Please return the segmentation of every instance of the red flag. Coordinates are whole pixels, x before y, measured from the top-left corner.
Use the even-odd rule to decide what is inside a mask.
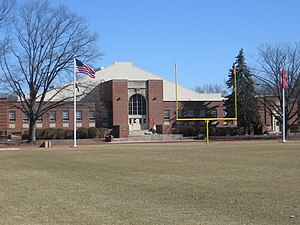
[[[95,78],[95,72],[92,68],[85,64],[80,61],[81,60],[76,59],[76,72],[78,73],[82,73],[88,75],[92,78]]]
[[[286,72],[284,68],[284,66],[282,66],[282,88],[285,89],[286,87]]]
[[[234,69],[233,67],[232,74],[234,78],[236,75],[236,65],[234,63]]]

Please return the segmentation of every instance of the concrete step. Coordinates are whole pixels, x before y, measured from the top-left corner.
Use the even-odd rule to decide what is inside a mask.
[[[133,135],[135,136],[142,135],[146,135],[144,134],[150,132],[147,130],[131,130],[133,131],[129,131],[129,135]]]
[[[127,139],[127,141],[161,141],[165,141],[180,140],[184,137],[183,136],[182,134],[159,134],[155,135],[129,135]]]

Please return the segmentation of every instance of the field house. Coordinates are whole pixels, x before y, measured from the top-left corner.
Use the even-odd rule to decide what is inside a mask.
[[[111,128],[115,137],[124,138],[131,134],[143,134],[152,127],[153,123],[157,124],[158,133],[165,134],[171,134],[174,126],[179,126],[183,124],[193,126],[200,126],[204,124],[203,121],[176,121],[175,106],[176,97],[175,92],[175,83],[133,65],[133,62],[116,62],[112,65],[96,72],[96,78],[92,79],[87,76],[80,78],[79,82],[86,83],[91,87],[89,92],[78,99],[76,116],[77,128],[82,127],[102,127]],[[212,117],[220,118],[226,116],[225,99],[220,93],[207,94],[197,92],[179,85],[178,90],[179,117],[189,118],[198,117]],[[1,135],[6,135],[10,134],[19,136],[27,130],[29,119],[17,106],[21,103],[3,97],[0,101],[0,129]],[[38,119],[36,125],[37,129],[52,128],[73,129],[74,125],[73,121],[74,116],[73,101],[68,101],[63,105],[51,110]],[[263,131],[280,132],[280,124],[264,104],[260,104],[260,113]],[[47,98],[57,102],[61,96],[55,96],[56,91],[54,89],[49,91]],[[221,127],[232,126],[232,123],[225,121],[216,121],[214,126]],[[72,95],[74,92],[66,92],[65,95]],[[294,110],[297,110],[296,105]]]

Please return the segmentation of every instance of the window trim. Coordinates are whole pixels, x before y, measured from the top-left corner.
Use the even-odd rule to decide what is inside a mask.
[[[28,115],[23,112],[22,115],[22,122],[29,122],[29,118]]]
[[[16,112],[14,111],[9,111],[9,122],[15,122],[16,120]],[[13,115],[13,117],[10,116]]]
[[[168,109],[164,109],[164,121],[170,121],[170,110]]]
[[[95,111],[89,111],[89,121],[95,121]],[[92,117],[91,115],[92,113]]]
[[[62,120],[65,122],[69,121],[70,119],[69,115],[69,111],[63,111],[62,114]],[[67,117],[65,117],[65,114],[67,114]]]
[[[129,98],[128,105],[128,115],[147,115],[147,103],[145,97],[141,94],[134,94]]]
[[[52,122],[56,122],[56,111],[50,111],[49,114],[49,121]],[[52,117],[54,114],[54,118]]]
[[[82,111],[76,111],[76,122],[82,122]]]

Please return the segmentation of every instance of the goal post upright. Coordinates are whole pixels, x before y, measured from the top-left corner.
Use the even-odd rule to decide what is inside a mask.
[[[233,72],[232,72],[234,79],[234,93],[235,109],[235,116],[237,122],[237,116],[238,112],[237,107],[237,91],[236,76],[236,65],[234,64]]]
[[[175,93],[176,97],[176,120],[178,120],[178,82],[177,69],[177,65],[175,62],[175,85],[176,83],[175,88],[175,89],[176,95]]]

